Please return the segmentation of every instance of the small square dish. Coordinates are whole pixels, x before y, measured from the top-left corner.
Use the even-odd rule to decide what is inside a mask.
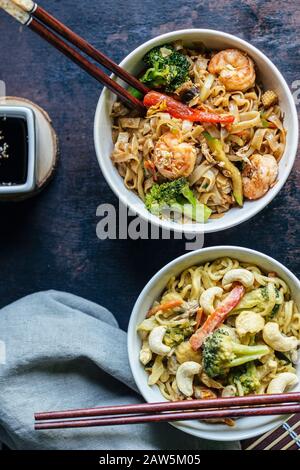
[[[0,196],[10,197],[14,195],[29,194],[35,189],[36,183],[36,152],[35,129],[35,118],[34,113],[30,108],[21,106],[12,106],[0,105]]]

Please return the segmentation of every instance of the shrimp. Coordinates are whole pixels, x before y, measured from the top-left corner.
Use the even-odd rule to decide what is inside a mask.
[[[273,156],[268,154],[263,155],[257,154],[253,154],[249,160],[251,162],[246,165],[242,173],[243,187],[243,191],[246,198],[253,200],[261,198],[269,189],[275,183],[278,173],[278,165],[276,160]]]
[[[168,179],[176,179],[180,177],[186,177],[190,175],[194,168],[196,160],[196,149],[192,144],[181,142],[181,136],[179,132],[175,133],[167,132],[160,137],[155,147],[153,157],[155,166],[161,175]]]
[[[212,74],[219,75],[219,79],[224,85],[227,91],[244,91],[253,86],[254,85],[256,76],[253,61],[248,55],[236,49],[227,49],[217,53],[217,54],[212,57],[207,70]]]

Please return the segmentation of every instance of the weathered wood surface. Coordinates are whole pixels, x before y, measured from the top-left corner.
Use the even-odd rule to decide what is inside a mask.
[[[0,262],[1,270],[0,293],[0,307],[31,292],[53,288],[67,291],[83,296],[106,306],[118,317],[121,326],[125,329],[134,302],[143,286],[154,273],[167,262],[184,252],[185,241],[147,241],[115,240],[99,241],[96,236],[96,207],[103,202],[117,204],[117,200],[100,173],[93,146],[93,117],[100,90],[99,85],[31,32],[20,26],[0,11],[0,79],[6,82],[8,94],[27,98],[37,103],[49,112],[60,141],[61,158],[56,177],[47,189],[36,198],[23,203],[0,206]],[[300,78],[300,3],[293,0],[265,1],[216,1],[178,0],[154,2],[150,0],[104,1],[87,0],[83,2],[44,0],[41,4],[72,28],[117,61],[142,42],[160,33],[190,27],[203,27],[220,29],[240,36],[257,46],[270,57],[283,73],[289,85]],[[300,164],[298,160],[286,186],[269,206],[252,220],[226,232],[206,236],[205,245],[235,244],[260,250],[275,257],[286,265],[299,276]]]

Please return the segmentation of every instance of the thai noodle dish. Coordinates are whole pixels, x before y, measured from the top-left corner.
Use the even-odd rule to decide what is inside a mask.
[[[145,70],[139,78],[149,89],[143,100],[148,113],[143,116],[127,108],[119,100],[114,103],[112,109],[114,147],[111,158],[128,189],[134,191],[144,202],[149,211],[159,217],[174,220],[181,223],[205,222],[210,218],[220,217],[234,206],[243,207],[244,199],[256,200],[264,196],[276,183],[278,176],[278,164],[285,150],[286,132],[283,126],[283,116],[276,92],[270,89],[264,91],[256,75],[256,68],[253,61],[246,53],[236,49],[227,49],[219,51],[206,51],[202,45],[187,48],[180,42],[155,47],[144,56]],[[129,92],[142,99],[142,95],[136,90],[130,87]]]
[[[300,312],[285,281],[274,272],[265,273],[255,265],[240,262],[230,258],[221,258],[198,266],[194,266],[171,278],[161,296],[151,307],[145,319],[138,325],[137,330],[141,340],[140,360],[148,376],[148,386],[158,386],[162,396],[171,401],[263,394],[283,393],[298,383],[296,368],[298,350],[300,343]],[[228,425],[233,424],[232,420],[224,420]]]

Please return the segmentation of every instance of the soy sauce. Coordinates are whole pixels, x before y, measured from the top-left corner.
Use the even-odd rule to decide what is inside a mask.
[[[0,185],[20,185],[25,183],[27,179],[28,163],[28,131],[26,119],[22,117],[0,116]]]

